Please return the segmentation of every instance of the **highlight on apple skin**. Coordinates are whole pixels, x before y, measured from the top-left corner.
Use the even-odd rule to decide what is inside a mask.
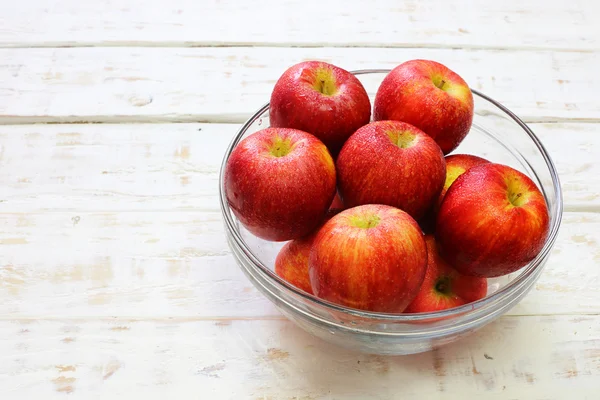
[[[444,183],[446,171],[445,161],[441,150],[432,138],[412,125],[398,121],[377,121],[361,127],[346,142],[336,161],[336,168],[338,176],[338,191],[346,207],[368,204],[384,204],[402,209],[416,219],[420,219],[438,197]]]
[[[358,78],[350,72],[329,63],[318,61],[307,61],[293,65],[284,72],[276,83],[272,92],[270,102],[270,126],[275,127],[282,127],[299,129],[315,135],[327,146],[335,159],[343,144],[356,130],[370,121],[371,113],[371,104],[366,90]]]
[[[355,309],[380,312],[399,313],[403,311],[417,293],[425,275],[427,256],[426,246],[419,226],[406,212],[390,206],[369,204],[346,209],[327,221],[318,232],[309,255],[309,274],[312,288],[315,295],[326,300]]]
[[[440,256],[434,235],[425,235],[425,241],[427,248],[427,267],[425,277],[420,289],[416,296],[405,310],[406,313],[419,313],[440,311],[456,307],[476,301],[485,297],[487,293],[487,278],[469,276],[461,274],[451,266]]]
[[[378,89],[374,103],[374,120],[396,120],[406,122],[415,126],[429,135],[438,143],[444,154],[448,154],[459,145],[468,133],[472,124],[474,112],[474,102],[472,93],[466,82],[457,74],[444,65],[434,61],[418,59],[404,62],[393,69],[384,79]]]
[[[543,247],[549,231],[549,213],[543,194],[531,179],[523,173],[505,165],[494,163],[485,163],[473,167],[457,178],[447,191],[437,216],[435,233],[442,257],[462,274],[483,277],[494,277],[508,274],[523,267],[537,256]]]
[[[296,129],[278,128],[266,128],[243,139],[234,149],[227,163],[224,177],[226,197],[233,212],[246,229],[258,237],[269,241],[284,241],[299,238],[308,234],[322,222],[336,192],[336,173],[333,160],[324,144],[311,134]]]

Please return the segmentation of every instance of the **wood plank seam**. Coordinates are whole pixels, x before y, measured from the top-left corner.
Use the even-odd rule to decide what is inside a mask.
[[[284,43],[227,41],[227,43],[211,41],[98,41],[94,42],[78,41],[7,42],[0,41],[0,49],[22,49],[99,48],[135,47],[142,48],[199,48],[203,47],[210,48],[300,48],[309,49],[329,47],[334,48],[358,49],[365,48],[390,49],[439,49],[462,50],[484,50],[514,52],[545,51],[552,52],[587,53],[595,53],[600,52],[600,48],[556,47],[528,46],[501,46],[458,44],[430,43],[405,43],[383,44],[375,43],[345,44],[329,42],[306,42]]]

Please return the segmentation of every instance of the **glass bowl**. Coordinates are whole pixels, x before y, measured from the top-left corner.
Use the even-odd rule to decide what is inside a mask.
[[[221,207],[228,243],[237,262],[249,280],[289,319],[308,332],[331,343],[370,354],[397,355],[424,352],[457,340],[482,327],[508,311],[527,294],[541,274],[557,237],[563,210],[561,189],[556,169],[544,146],[526,124],[508,109],[485,95],[473,90],[475,105],[475,115],[470,133],[452,154],[464,153],[475,154],[494,162],[509,165],[528,175],[543,192],[550,212],[550,231],[544,247],[535,259],[521,269],[509,275],[488,280],[488,296],[478,301],[445,311],[414,314],[393,314],[369,312],[343,307],[308,294],[282,280],[274,272],[274,260],[283,243],[265,241],[249,233],[234,216],[228,205],[224,190],[224,168],[233,149],[244,137],[269,126],[269,103],[262,107],[243,125],[227,149],[221,168],[219,186]],[[362,70],[353,72],[361,81],[369,94],[372,104],[377,89],[389,70]]]

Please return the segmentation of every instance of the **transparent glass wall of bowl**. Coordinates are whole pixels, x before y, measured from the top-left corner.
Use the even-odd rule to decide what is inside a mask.
[[[530,176],[543,191],[551,213],[551,233],[546,245],[538,257],[522,269],[510,275],[488,280],[488,296],[484,299],[462,307],[442,312],[411,315],[377,314],[348,309],[320,300],[291,286],[277,277],[273,272],[274,260],[283,243],[265,241],[250,234],[235,218],[228,207],[224,196],[221,170],[221,203],[229,244],[238,264],[248,278],[286,317],[311,334],[338,345],[369,353],[384,354],[407,354],[425,351],[437,346],[452,342],[483,326],[512,308],[531,288],[542,272],[557,233],[562,215],[562,200],[559,181],[553,164],[542,145],[531,131],[506,108],[474,90],[475,114],[472,128],[469,134],[453,154],[465,153],[478,155],[491,161],[512,166]],[[232,147],[244,137],[269,126],[268,104],[253,116],[242,128],[233,143]],[[373,101],[377,88],[388,71],[356,71],[357,75],[362,82]],[[223,167],[228,159],[225,155]]]

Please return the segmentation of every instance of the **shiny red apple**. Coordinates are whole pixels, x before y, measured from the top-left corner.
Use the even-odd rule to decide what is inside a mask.
[[[446,261],[460,272],[467,275],[483,277],[494,277],[504,275],[518,270],[536,257],[543,247],[549,231],[549,213],[543,194],[531,179],[523,173],[505,165],[493,163],[485,163],[473,167],[458,177],[448,190],[438,212],[435,232],[441,254]]]
[[[433,235],[426,235],[425,240],[427,248],[427,267],[424,280],[417,295],[404,312],[411,313],[434,312],[456,307],[484,298],[487,293],[487,282],[486,278],[463,275],[450,266],[440,255],[438,250],[436,241]]]
[[[270,126],[275,127],[283,127],[299,129],[311,133],[324,142],[335,157],[348,137],[360,127],[368,123],[371,116],[371,104],[367,93],[363,85],[352,73],[329,63],[317,61],[305,61],[292,66],[283,73],[276,83],[272,92],[270,102]]]
[[[427,258],[426,246],[420,228],[411,216],[403,211],[390,206],[369,204],[344,210],[326,222],[318,232],[309,255],[309,274],[312,288],[315,295],[329,301],[352,308],[371,311],[397,313],[402,312],[415,296],[424,278]]]
[[[308,293],[313,294],[308,272],[308,258],[316,233],[307,237],[290,241],[283,246],[277,256],[275,262],[275,273],[283,279],[302,290]]]
[[[489,161],[477,156],[466,154],[457,154],[453,155],[445,156],[446,166],[446,177],[444,185],[437,200],[433,205],[418,222],[424,233],[433,233],[435,229],[435,224],[436,214],[447,190],[456,179],[460,175],[473,166],[489,162]]]
[[[474,108],[473,96],[467,83],[457,74],[444,65],[434,61],[418,59],[405,62],[394,68],[384,79],[378,89],[374,103],[374,120],[395,120],[407,122],[422,130],[434,138],[444,153],[448,154],[460,144],[469,131],[473,120]]]
[[[311,233],[304,237],[287,242],[280,250],[275,261],[275,273],[283,279],[295,286],[308,293],[313,294],[308,271],[308,263],[309,253],[317,233],[322,225],[320,225]],[[324,223],[342,210],[338,208],[330,208],[327,212]]]
[[[308,234],[322,222],[336,192],[336,173],[333,160],[324,144],[312,135],[296,129],[276,128],[266,128],[243,139],[234,149],[227,162],[224,179],[227,200],[234,214],[245,227],[256,236],[270,241],[284,241],[299,238]]]
[[[336,161],[336,168],[338,175],[338,190],[346,207],[368,204],[383,204],[400,208],[416,219],[420,219],[438,197],[445,180],[445,161],[441,150],[432,138],[420,130],[409,124],[397,121],[377,121],[361,127],[347,140]]]
[[[445,157],[446,165],[446,177],[444,185],[437,200],[436,209],[440,206],[447,191],[454,181],[461,175],[469,169],[474,166],[489,162],[488,160],[474,155],[466,154],[454,154]]]

